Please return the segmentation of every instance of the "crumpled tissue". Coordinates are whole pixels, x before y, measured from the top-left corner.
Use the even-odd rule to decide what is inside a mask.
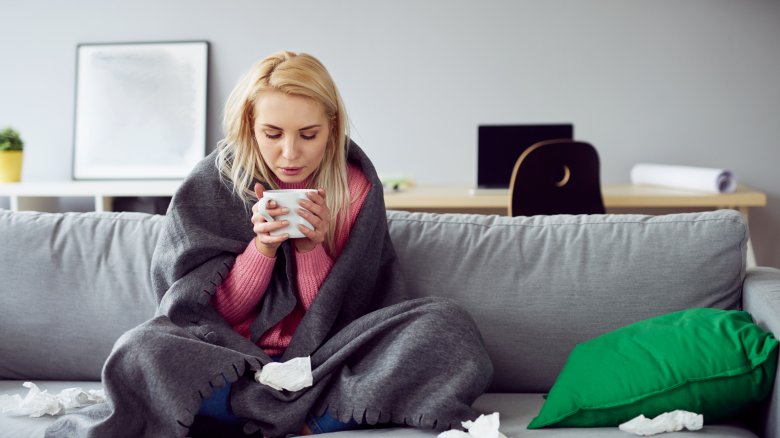
[[[255,380],[260,383],[267,385],[277,390],[297,391],[313,385],[313,381],[310,356],[293,358],[285,362],[272,362],[267,364],[255,373]]]
[[[498,411],[488,415],[482,415],[474,421],[466,421],[461,423],[464,428],[468,430],[468,432],[453,429],[440,433],[436,438],[507,438],[504,434],[499,431],[500,422]]]
[[[49,394],[47,390],[41,391],[38,386],[31,382],[24,382],[23,386],[30,389],[24,399],[18,394],[10,395],[6,394],[0,395],[0,413],[13,416],[21,416],[40,417],[44,415],[61,415],[67,409],[84,407],[90,405],[106,402],[104,390],[94,390],[84,391],[81,387],[63,389],[58,395]]]
[[[641,415],[629,421],[619,425],[619,429],[623,431],[643,436],[653,435],[668,432],[674,432],[682,430],[684,428],[693,431],[703,428],[703,415],[681,410],[677,410],[669,412],[663,413],[652,419],[649,419]]]

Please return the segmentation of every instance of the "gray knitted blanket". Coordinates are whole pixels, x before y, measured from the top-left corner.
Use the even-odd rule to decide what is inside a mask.
[[[328,409],[336,418],[371,424],[392,422],[401,425],[444,430],[479,416],[469,405],[489,386],[493,370],[477,328],[468,314],[451,302],[432,298],[408,300],[387,228],[382,186],[370,161],[354,143],[350,143],[349,160],[359,166],[373,185],[346,245],[294,335],[281,360],[311,355],[313,386],[294,392],[280,391],[254,381],[253,373],[272,360],[254,342],[291,312],[298,301],[294,249],[288,241],[280,248],[270,284],[251,328],[251,341],[237,334],[210,304],[211,296],[252,237],[250,205],[241,202],[219,177],[212,154],[199,163],[174,196],[167,215],[167,224],[153,256],[151,280],[160,300],[156,317],[123,335],[117,342],[104,367],[102,378],[109,402],[62,417],[47,430],[46,437],[186,437],[203,398],[210,396],[212,387],[232,382],[230,405],[235,414],[246,419],[244,433],[279,437],[301,431],[307,412],[321,413]]]

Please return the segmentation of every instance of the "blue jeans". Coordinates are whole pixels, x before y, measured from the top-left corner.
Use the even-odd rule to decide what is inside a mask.
[[[315,416],[310,413],[307,417],[306,423],[313,434],[317,434],[357,429],[361,426],[352,418],[348,423],[343,423],[331,415],[327,409],[322,416]]]
[[[230,426],[235,426],[241,423],[243,419],[233,414],[229,403],[232,384],[226,380],[224,387],[213,387],[211,396],[203,400],[200,408],[196,416],[200,416],[209,417]],[[307,415],[306,423],[310,430],[315,434],[357,429],[360,425],[352,419],[347,423],[343,423],[334,417],[326,410],[322,416],[315,416],[311,414]],[[280,357],[272,357],[273,360],[278,361]]]
[[[238,425],[243,419],[233,414],[229,404],[230,394],[232,384],[226,381],[223,387],[216,387],[212,388],[210,397],[203,399],[200,409],[196,415],[210,417],[224,423],[231,425]]]

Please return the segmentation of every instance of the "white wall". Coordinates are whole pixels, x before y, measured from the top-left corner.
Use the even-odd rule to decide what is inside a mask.
[[[385,1],[343,0],[270,1],[247,0],[23,1],[0,0],[3,24],[0,28],[0,127],[9,124],[21,130],[26,146],[24,180],[70,179],[76,43],[205,39],[211,43],[209,145],[218,141],[220,108],[236,79],[255,61],[279,49],[310,52],[322,60],[338,82],[354,124],[353,136],[368,153],[380,171],[409,173],[420,183],[472,184],[475,180],[476,128],[483,123],[574,122],[576,136],[595,145],[601,156],[604,183],[628,182],[630,166],[639,161],[730,168],[742,182],[769,194],[769,207],[750,211],[751,230],[759,264],[780,266],[780,237],[775,237],[780,219],[780,39],[780,2],[773,0],[529,0],[521,1],[407,0]]]

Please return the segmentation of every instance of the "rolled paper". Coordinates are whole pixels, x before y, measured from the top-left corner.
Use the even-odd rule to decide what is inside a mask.
[[[737,183],[735,177],[731,171],[725,169],[675,165],[667,165],[640,163],[633,166],[631,170],[631,183],[636,184],[649,184],[688,189],[712,193],[732,193],[736,188]]]

